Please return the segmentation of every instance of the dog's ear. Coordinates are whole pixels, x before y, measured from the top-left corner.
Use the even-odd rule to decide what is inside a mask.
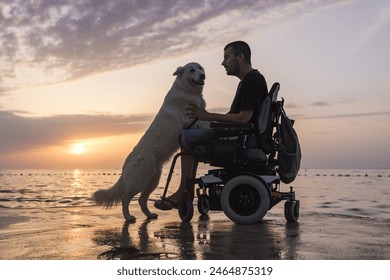
[[[177,70],[172,74],[175,76],[180,76],[184,71],[184,67],[178,67]]]

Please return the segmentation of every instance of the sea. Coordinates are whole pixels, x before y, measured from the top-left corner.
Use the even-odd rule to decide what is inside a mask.
[[[301,203],[301,213],[310,212],[331,213],[352,216],[385,219],[390,219],[390,169],[305,169],[300,171],[295,181],[287,185],[281,184],[281,191],[288,191],[292,186],[296,193],[296,197]],[[91,199],[92,193],[100,188],[109,188],[117,181],[121,173],[121,169],[70,169],[66,170],[52,169],[48,170],[22,169],[0,169],[0,214],[2,209],[29,209],[73,207],[91,207],[96,206]],[[169,166],[164,169],[159,186],[151,196],[152,200],[160,197],[166,184]],[[172,193],[180,183],[180,170],[175,170],[169,188]],[[198,177],[207,173],[207,167],[198,168]]]

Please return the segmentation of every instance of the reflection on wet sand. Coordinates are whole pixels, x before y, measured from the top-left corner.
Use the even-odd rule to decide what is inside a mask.
[[[91,239],[99,246],[105,245],[111,247],[111,249],[102,253],[97,256],[98,259],[120,259],[124,260],[129,259],[177,259],[176,253],[158,251],[158,247],[154,245],[153,241],[150,240],[147,228],[149,221],[147,220],[139,225],[137,236],[133,234],[137,231],[133,228],[131,232],[134,236],[131,236],[129,227],[135,227],[136,225],[126,222],[123,224],[121,232],[114,230],[116,229],[99,230],[95,232],[95,236]]]
[[[299,259],[298,250],[298,248],[301,242],[300,237],[300,232],[299,223],[286,223],[285,226],[285,249],[282,253],[282,259]]]
[[[194,217],[190,223],[182,223],[176,212],[169,211],[160,213],[159,219],[150,221],[139,220],[134,224],[123,224],[123,215],[115,209],[107,210],[96,207],[66,208],[38,210],[25,210],[3,209],[0,218],[0,259],[39,259],[43,260],[66,259],[150,259],[154,260],[165,259],[295,259],[311,259],[324,260],[345,259],[350,260],[375,259],[390,260],[390,249],[388,236],[390,221],[386,219],[359,218],[342,215],[313,212],[304,212],[298,223],[286,223],[282,209],[268,213],[264,220],[254,225],[246,226],[234,224],[221,212],[212,212],[207,216]],[[143,217],[141,212],[134,206],[133,211],[137,217]]]
[[[190,223],[183,223],[178,221],[162,223],[162,228],[157,228],[153,221],[148,221],[138,224],[124,224],[121,231],[113,229],[101,230],[96,231],[92,241],[99,245],[106,245],[111,248],[99,254],[98,259],[180,259],[184,260],[207,259],[294,259],[299,241],[299,227],[297,223],[285,225],[285,236],[274,230],[275,224],[271,221],[260,222],[254,225],[237,225],[226,219],[221,219],[211,222],[207,215],[194,220]]]

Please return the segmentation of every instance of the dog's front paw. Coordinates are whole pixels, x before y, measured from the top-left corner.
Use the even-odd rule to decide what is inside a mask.
[[[154,213],[152,213],[148,215],[147,218],[150,219],[157,219],[158,218],[158,214]]]

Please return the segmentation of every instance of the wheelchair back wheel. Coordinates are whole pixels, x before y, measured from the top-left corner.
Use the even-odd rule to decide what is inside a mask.
[[[226,216],[238,224],[252,224],[261,220],[270,208],[270,195],[266,185],[256,177],[248,175],[239,175],[229,180],[222,189],[221,200],[221,207]]]

